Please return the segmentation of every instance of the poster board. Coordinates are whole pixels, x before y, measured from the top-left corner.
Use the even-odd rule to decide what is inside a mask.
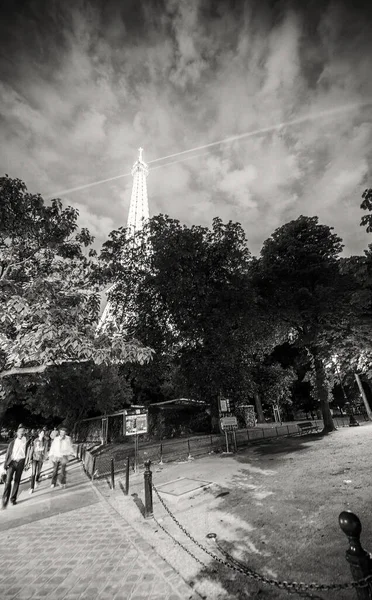
[[[139,435],[144,434],[148,432],[148,412],[141,410],[132,411],[128,410],[129,411],[125,411],[124,418],[124,435],[127,436]]]

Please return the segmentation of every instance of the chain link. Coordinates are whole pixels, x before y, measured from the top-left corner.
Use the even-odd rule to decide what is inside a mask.
[[[210,567],[204,563],[197,557],[185,546],[178,540],[168,531],[165,529],[155,517],[153,517],[155,522],[159,528],[165,532],[170,538],[188,554],[197,562],[206,569],[210,570]]]
[[[206,548],[191,535],[178,520],[173,514],[162,498],[154,484],[153,488],[158,499],[166,511],[182,532],[198,547],[215,561],[224,566],[247,576],[252,579],[278,588],[293,592],[314,591],[333,591],[354,588],[360,588],[367,587],[372,580],[372,574],[366,577],[357,581],[338,584],[323,584],[298,582],[282,581],[266,577],[249,568],[239,561],[231,556],[217,544],[218,549],[228,560],[222,559]],[[174,541],[183,547],[177,540]],[[158,525],[165,531],[164,527]]]

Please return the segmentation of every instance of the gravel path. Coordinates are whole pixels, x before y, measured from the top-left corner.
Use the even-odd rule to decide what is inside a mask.
[[[327,437],[305,436],[275,440],[253,446],[233,457],[214,456],[187,463],[154,468],[153,477],[156,485],[182,477],[190,477],[211,482],[209,488],[181,496],[162,495],[169,507],[195,538],[215,551],[206,538],[207,532],[215,532],[225,548],[252,568],[267,576],[288,580],[323,583],[341,583],[352,579],[345,558],[347,539],[338,526],[338,517],[341,510],[350,509],[360,517],[363,526],[362,541],[367,550],[372,550],[372,515],[370,509],[372,490],[370,474],[372,455],[372,423],[357,428],[343,428]],[[144,521],[133,501],[143,498],[142,475],[132,479],[131,489],[138,497],[125,498],[119,490],[112,492],[104,482],[100,484],[107,498],[183,576],[203,596],[210,599],[289,598],[293,595],[251,581],[231,571],[219,568],[217,573],[211,573],[212,559],[193,546],[183,535],[155,499],[154,511],[161,524],[208,566],[203,568],[181,549],[153,522]],[[356,598],[356,592],[350,590],[343,592],[320,594],[317,597],[343,600]]]

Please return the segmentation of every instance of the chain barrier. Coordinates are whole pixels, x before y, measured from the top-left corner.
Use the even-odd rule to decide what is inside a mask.
[[[292,592],[317,591],[320,592],[342,590],[354,588],[360,588],[367,587],[372,580],[372,574],[366,577],[357,581],[338,584],[323,584],[298,582],[282,581],[266,577],[251,569],[232,557],[218,545],[217,546],[220,551],[228,560],[222,559],[206,548],[191,535],[177,519],[161,497],[155,486],[153,485],[154,492],[162,505],[171,518],[186,536],[197,546],[214,560],[220,564],[230,569],[245,575],[254,580],[282,589]]]
[[[197,562],[202,566],[207,569],[210,570],[210,568],[197,557],[185,546],[163,527],[155,517],[153,517],[154,520],[158,527],[162,530],[179,546]]]

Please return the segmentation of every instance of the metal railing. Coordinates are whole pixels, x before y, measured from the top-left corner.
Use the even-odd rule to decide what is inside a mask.
[[[143,464],[148,459],[153,463],[162,463],[178,461],[185,461],[205,455],[222,452],[225,447],[225,436],[221,434],[203,434],[205,435],[163,440],[158,442],[144,442],[139,445],[137,459],[139,464]],[[129,458],[131,471],[134,469],[135,453],[134,445],[128,443],[112,446],[105,446],[89,443],[83,443],[78,445],[86,474],[92,478],[108,477],[111,473],[111,459],[114,459],[115,473],[125,472],[128,458]],[[297,421],[284,424],[268,424],[262,427],[258,426],[250,429],[240,429],[235,432],[237,445],[237,449],[265,440],[287,436],[308,435],[299,429]],[[332,418],[336,427],[349,427],[349,416]],[[318,426],[319,432],[322,428],[323,424],[322,420],[315,420],[310,422]],[[369,419],[362,416],[357,417],[358,421],[362,422]]]

